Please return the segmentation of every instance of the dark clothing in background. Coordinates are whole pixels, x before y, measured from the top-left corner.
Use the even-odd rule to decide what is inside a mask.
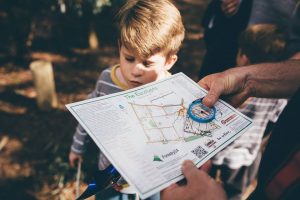
[[[206,46],[206,53],[200,70],[199,77],[200,79],[207,75],[214,73],[220,72],[225,70],[236,65],[236,57],[238,50],[238,39],[240,32],[244,30],[247,26],[249,19],[251,11],[252,4],[252,0],[244,0],[242,1],[236,14],[230,17],[226,16],[223,12],[221,8],[221,0],[213,0],[208,6],[206,10],[202,21],[202,25],[205,29],[204,35],[204,39]]]

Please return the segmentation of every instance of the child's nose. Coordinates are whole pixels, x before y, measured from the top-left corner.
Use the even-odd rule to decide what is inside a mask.
[[[143,69],[143,64],[139,63],[141,64],[137,64],[133,67],[132,71],[132,75],[137,76],[141,76],[143,72],[142,67]]]

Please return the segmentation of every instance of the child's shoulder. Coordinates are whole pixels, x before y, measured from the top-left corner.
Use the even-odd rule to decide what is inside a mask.
[[[111,78],[111,74],[114,73],[114,72],[119,65],[118,63],[117,65],[116,65],[109,67],[105,68],[100,74],[98,79],[101,80],[110,80]]]

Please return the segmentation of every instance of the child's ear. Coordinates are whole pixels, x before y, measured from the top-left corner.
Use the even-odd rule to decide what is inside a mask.
[[[176,62],[178,58],[177,55],[171,55],[167,60],[165,64],[165,70],[167,71],[171,69]]]

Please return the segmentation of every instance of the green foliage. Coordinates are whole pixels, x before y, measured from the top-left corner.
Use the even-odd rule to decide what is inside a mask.
[[[88,15],[95,15],[101,13],[102,11],[105,7],[109,7],[113,5],[121,4],[124,1],[120,0],[57,0],[59,11],[64,14],[65,13],[73,13],[79,16]]]

